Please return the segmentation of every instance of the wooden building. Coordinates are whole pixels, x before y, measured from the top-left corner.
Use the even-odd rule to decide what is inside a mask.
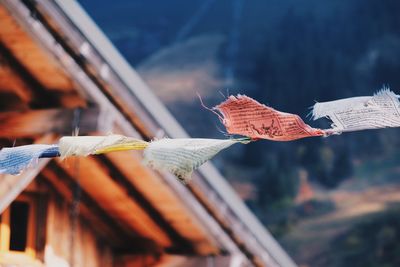
[[[0,266],[194,266],[296,266],[242,202],[212,165],[207,164],[194,174],[193,182],[185,186],[170,174],[155,172],[141,164],[141,154],[134,152],[119,152],[99,156],[61,160],[44,159],[18,176],[0,175]],[[118,133],[147,140],[160,136],[187,137],[186,133],[76,2],[71,0],[0,0],[0,147],[32,143],[55,143],[61,135],[71,135],[77,127],[80,135]]]

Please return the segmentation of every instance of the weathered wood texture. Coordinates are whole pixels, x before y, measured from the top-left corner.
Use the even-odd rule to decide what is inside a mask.
[[[93,228],[97,226],[90,225],[80,217],[75,217],[71,215],[71,206],[68,202],[56,195],[50,193],[48,204],[46,227],[46,241],[44,257],[44,263],[48,266],[58,266],[62,267],[67,266],[94,267],[113,266],[113,261],[112,248],[106,240],[98,238]]]
[[[113,224],[110,225],[105,222],[105,218],[101,218],[102,212],[97,212],[97,208],[87,203],[88,202],[85,198],[85,201],[80,200],[79,208],[80,216],[86,220],[89,223],[96,226],[93,229],[98,232],[99,235],[106,239],[112,244],[116,246],[123,245],[125,236],[118,233],[117,229],[113,228]],[[45,180],[51,185],[51,189],[56,192],[67,202],[72,205],[73,201],[73,194],[72,189],[64,180],[65,178],[59,177],[51,168],[47,168],[43,170],[42,174]]]
[[[192,214],[186,210],[186,208],[180,199],[156,173],[147,168],[141,163],[142,159],[140,152],[130,151],[131,152],[110,153],[103,158],[103,162],[107,162],[105,158],[116,167],[113,173],[119,172],[125,177],[128,184],[125,188],[132,186],[152,204],[169,225],[173,229],[181,236],[191,244],[196,254],[203,255],[217,254],[219,250],[217,246],[211,242],[212,238],[207,236],[207,232]]]
[[[235,266],[242,266],[240,259],[234,259],[234,256],[199,256],[177,255],[163,255],[159,258],[155,258],[150,255],[121,255],[116,257],[116,265],[122,267],[141,267],[145,266],[166,267],[187,267],[210,266],[226,267]]]
[[[41,48],[22,28],[12,17],[4,7],[0,5],[0,19],[1,23],[0,32],[0,40],[4,45],[5,43],[16,59],[23,64],[24,67],[44,86],[50,90],[65,91],[70,91],[74,88],[71,80],[67,77],[57,61],[52,57],[45,53]]]
[[[0,5],[0,97],[0,110],[13,109],[24,110],[30,106],[37,107],[51,107],[60,106],[72,108],[77,107],[86,107],[86,100],[76,91],[76,86],[61,67],[58,59],[46,52],[42,48],[18,23],[4,7]],[[16,95],[9,95],[11,91]]]
[[[74,214],[72,201],[67,199],[51,186],[46,178],[42,174],[24,190],[19,198],[23,197],[32,200],[32,209],[30,209],[29,218],[35,221],[31,224],[35,229],[28,232],[34,236],[33,244],[30,248],[30,253],[14,252],[10,252],[4,246],[0,252],[0,266],[30,266],[69,267],[73,266],[86,267],[114,266],[114,246],[112,242],[112,238],[99,231],[100,226],[95,222],[87,220],[85,214],[93,211],[85,209],[80,206],[79,213]]]
[[[73,123],[79,120],[79,133],[82,135],[97,131],[98,129],[99,117],[99,113],[98,109],[93,108],[91,109],[55,109],[37,110],[5,112],[0,113],[0,137],[15,139],[13,138],[36,137],[51,133],[55,133],[61,135],[70,135],[75,131]]]
[[[79,158],[79,174],[77,175],[76,170],[68,163],[68,159],[59,164],[68,174],[79,182],[85,192],[92,198],[111,216],[142,236],[153,240],[161,246],[166,248],[172,246],[172,241],[166,233],[150,216],[140,203],[131,198],[126,190],[115,182],[112,177],[115,174],[111,173],[93,157]]]

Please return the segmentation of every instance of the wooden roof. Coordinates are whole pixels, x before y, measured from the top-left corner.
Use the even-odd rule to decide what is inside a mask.
[[[79,126],[81,134],[105,134],[110,131],[148,140],[153,138],[161,132],[173,137],[182,137],[186,134],[135,73],[124,61],[120,62],[121,57],[74,1],[22,1],[4,0],[0,8],[0,145],[11,145],[17,137],[17,144],[55,142],[59,136],[71,134],[75,126]],[[82,189],[82,203],[81,216],[93,223],[121,250],[131,251],[133,243],[147,251],[193,255],[242,255],[243,261],[257,265],[284,266],[295,266],[292,262],[246,208],[211,165],[206,165],[201,172],[195,174],[195,182],[188,186],[182,185],[171,175],[150,170],[141,164],[141,154],[136,152],[119,152],[100,156],[66,160],[47,160],[37,168],[17,177],[3,176],[0,180],[0,212],[37,174],[65,198],[72,201],[74,188],[79,184]],[[77,23],[78,17],[87,21]],[[157,115],[151,109],[156,109]]]
[[[169,190],[157,175],[143,167],[139,154],[132,152],[112,153],[105,157],[88,157],[79,159],[79,169],[77,173],[72,163],[67,161],[55,161],[45,167],[41,174],[59,191],[67,198],[71,197],[71,190],[62,185],[75,183],[78,178],[86,199],[90,199],[89,203],[83,202],[87,211],[91,210],[94,203],[115,222],[115,227],[121,228],[115,232],[123,231],[126,237],[133,234],[153,240],[161,249],[171,251],[180,251],[201,254],[217,253],[218,249],[208,238],[202,229],[174,193]],[[36,128],[37,121],[31,118],[43,119],[43,124],[50,125],[57,122],[57,117],[50,121],[48,116],[42,114],[52,112],[48,108],[53,110],[71,108],[84,108],[90,105],[90,100],[81,95],[78,88],[53,56],[45,52],[18,23],[3,6],[0,6],[0,19],[2,27],[0,27],[0,47],[2,63],[0,69],[0,89],[1,99],[8,100],[8,105],[1,105],[4,119],[1,126],[9,133],[2,133],[2,138],[38,138],[44,134],[54,133],[54,129],[48,129],[48,133],[41,127],[41,132],[28,133],[20,130],[15,123],[18,119],[23,121],[18,123],[23,126]],[[72,118],[62,114],[58,114],[65,117],[65,122],[72,124]],[[103,216],[98,216],[97,224]],[[100,132],[93,128],[91,132]]]

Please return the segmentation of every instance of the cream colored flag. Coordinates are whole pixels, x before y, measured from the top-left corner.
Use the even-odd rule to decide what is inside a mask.
[[[70,156],[85,156],[93,154],[98,154],[116,151],[133,150],[143,150],[149,143],[144,141],[133,138],[120,135],[110,135],[106,136],[72,136],[62,137],[59,142],[59,146],[60,156],[63,158]]]
[[[326,117],[332,121],[332,129],[324,130],[329,134],[335,134],[343,132],[370,129],[374,129],[390,127],[400,127],[400,104],[398,98],[399,96],[395,94],[386,87],[372,96],[355,97],[337,100],[328,102],[316,103],[313,108],[312,114],[314,120],[324,117]]]
[[[144,162],[150,166],[158,170],[165,170],[170,172],[179,178],[182,182],[186,183],[190,180],[192,172],[208,160],[210,159],[222,150],[238,142],[242,142],[242,140],[199,139],[194,138],[192,139],[189,138],[185,139],[164,139],[153,141],[149,145],[144,151]]]

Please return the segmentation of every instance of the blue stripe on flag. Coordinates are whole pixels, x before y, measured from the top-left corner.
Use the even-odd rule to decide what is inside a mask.
[[[0,174],[11,174],[16,175],[22,172],[26,168],[30,166],[31,164],[35,164],[40,157],[49,157],[58,155],[58,145],[46,145],[35,144],[29,145],[7,148],[0,149]]]

